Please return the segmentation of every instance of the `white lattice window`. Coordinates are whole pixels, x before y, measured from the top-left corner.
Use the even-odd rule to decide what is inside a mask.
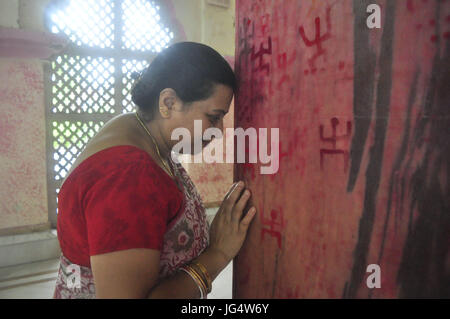
[[[71,166],[88,142],[108,120],[122,113],[133,112],[135,107],[131,100],[130,91],[133,82],[131,77],[132,71],[140,71],[148,65],[157,53],[170,44],[176,41],[176,35],[165,18],[168,14],[163,6],[164,2],[144,0],[52,0],[46,10],[46,24],[49,31],[66,36],[70,41],[70,45],[58,55],[53,57],[46,71],[47,127],[48,190],[50,217],[53,227],[56,227],[57,197],[59,189]]]

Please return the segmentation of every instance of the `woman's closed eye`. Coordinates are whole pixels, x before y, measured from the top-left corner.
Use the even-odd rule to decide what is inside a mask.
[[[209,118],[212,125],[216,125],[220,119],[220,116],[216,116],[208,115]]]

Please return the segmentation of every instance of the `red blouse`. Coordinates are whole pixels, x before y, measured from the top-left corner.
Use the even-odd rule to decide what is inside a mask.
[[[58,198],[57,232],[62,254],[73,263],[90,268],[90,256],[98,254],[133,248],[149,248],[159,250],[163,249],[163,238],[169,224],[182,212],[183,202],[183,194],[174,182],[162,168],[158,166],[148,153],[134,146],[128,145],[119,145],[102,150],[90,156],[77,166],[66,180],[59,191]]]

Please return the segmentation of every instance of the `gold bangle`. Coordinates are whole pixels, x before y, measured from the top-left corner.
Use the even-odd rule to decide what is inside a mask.
[[[193,280],[200,292],[200,299],[204,299],[204,293],[202,288],[195,277],[184,267],[180,267],[180,271],[182,271],[186,273]]]
[[[196,261],[195,260],[192,264],[198,267],[202,273],[204,278],[206,279],[207,289],[207,293],[210,293],[212,289],[212,281],[210,276],[206,268],[200,263]]]
[[[190,266],[195,273],[196,273],[198,277],[200,277],[205,289],[205,292],[208,293],[209,293],[209,288],[208,283],[207,283],[205,278],[201,271],[200,271],[196,265],[192,264]]]
[[[190,266],[190,268],[195,274],[199,280],[204,290],[204,295],[206,296],[208,292],[206,291],[208,290],[207,285],[205,281],[195,268],[194,268]]]
[[[180,267],[189,274],[194,280],[201,291],[201,298],[205,298],[203,297],[206,296],[206,288],[204,284],[202,279],[200,277],[189,265],[184,265],[186,266]]]
[[[206,296],[206,292],[207,290],[206,285],[204,281],[201,277],[190,265],[186,265],[186,266],[182,267],[189,272],[192,276],[196,278],[197,284],[201,287],[203,292],[203,296]]]

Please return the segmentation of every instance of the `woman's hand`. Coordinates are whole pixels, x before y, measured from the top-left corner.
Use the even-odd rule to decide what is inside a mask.
[[[210,243],[208,250],[220,253],[224,258],[227,264],[236,256],[244,242],[248,228],[256,212],[255,206],[250,208],[243,218],[243,211],[251,195],[250,191],[245,189],[245,185],[242,181],[232,186],[226,195],[210,227]]]

